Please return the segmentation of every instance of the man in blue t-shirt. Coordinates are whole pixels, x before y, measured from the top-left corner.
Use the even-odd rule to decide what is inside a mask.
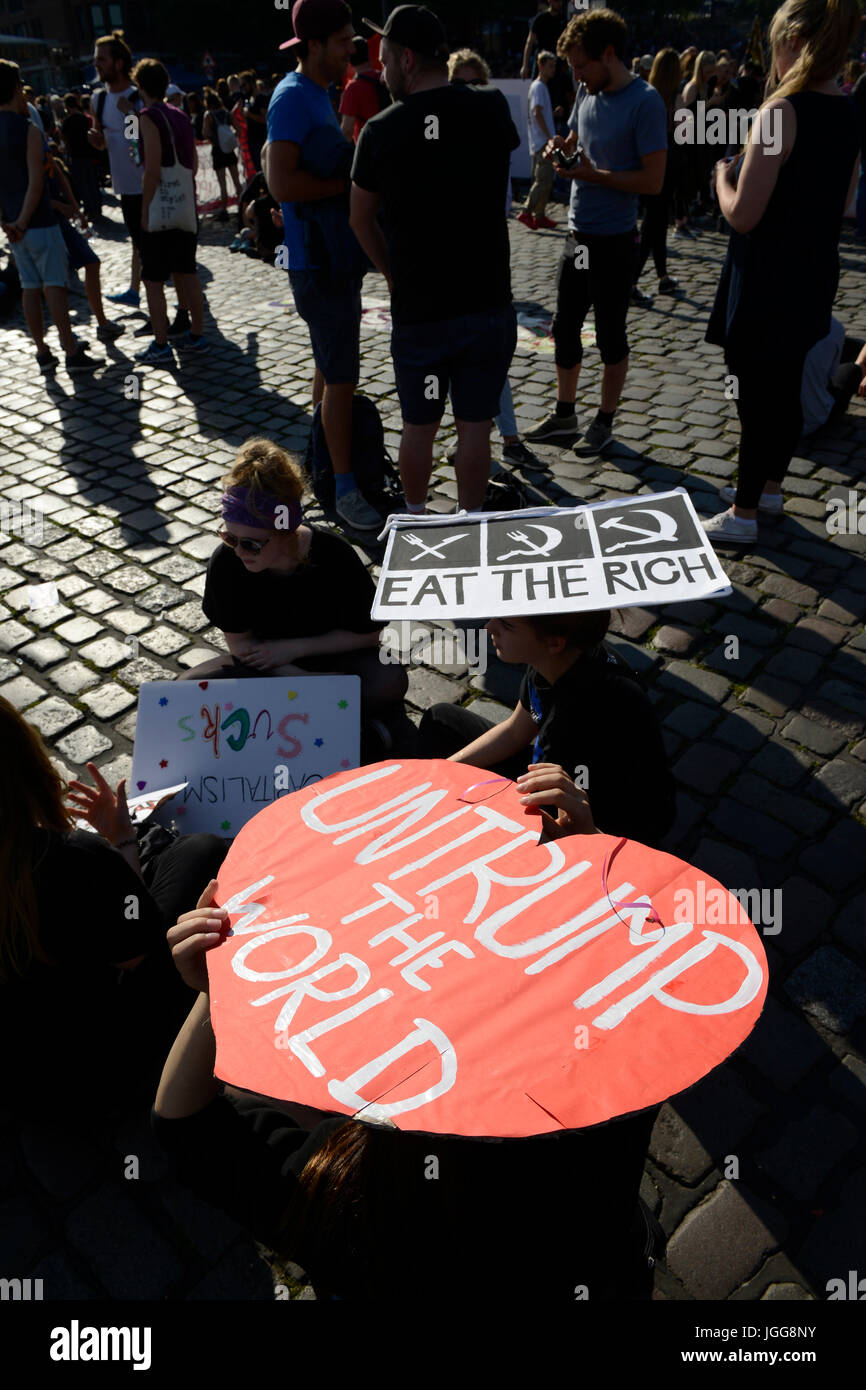
[[[555,164],[556,172],[573,181],[569,211],[569,229],[558,272],[556,313],[553,322],[557,384],[557,408],[525,437],[539,442],[574,441],[580,437],[574,406],[582,357],[581,330],[590,305],[594,306],[597,343],[603,365],[601,407],[575,452],[584,455],[598,454],[612,439],[612,423],[627,373],[628,357],[626,322],[635,262],[635,228],[639,195],[659,194],[664,180],[667,144],[667,121],[664,103],[657,90],[629,72],[623,61],[626,41],[626,22],[612,10],[583,11],[568,24],[559,41],[558,53],[567,58],[579,87],[566,138],[555,136],[547,152],[563,151],[575,162],[568,168]]]
[[[321,401],[322,425],[335,476],[336,512],[356,530],[379,530],[382,520],[361,494],[351,469],[352,400],[360,375],[361,268],[346,273],[342,264],[346,239],[352,235],[348,227],[348,193],[352,146],[343,136],[328,93],[329,85],[344,78],[353,49],[354,36],[351,12],[342,0],[297,0],[291,13],[296,36],[280,47],[296,47],[300,66],[280,82],[271,96],[267,119],[268,142],[263,167],[271,194],[281,204],[288,257],[288,274],[297,311],[308,325],[316,367],[313,384],[313,405]],[[315,147],[321,159],[323,148],[339,164],[329,139],[346,146],[345,170],[331,177],[311,172],[301,150]],[[305,208],[330,200],[327,220],[305,216]],[[323,226],[329,227],[331,236],[321,236]]]

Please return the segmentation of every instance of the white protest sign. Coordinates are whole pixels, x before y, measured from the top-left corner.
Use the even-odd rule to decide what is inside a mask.
[[[462,514],[445,518],[400,516],[388,519],[386,552],[372,612],[373,618],[469,618],[607,609],[624,606],[678,602],[730,592],[730,584],[686,492],[680,489],[567,509],[537,508],[508,513]]]
[[[185,782],[172,810],[183,833],[205,831],[231,837],[262,807],[288,793],[360,764],[360,678],[352,675],[313,675],[194,681],[160,681],[141,685],[130,791],[137,796],[163,787],[170,778]]]

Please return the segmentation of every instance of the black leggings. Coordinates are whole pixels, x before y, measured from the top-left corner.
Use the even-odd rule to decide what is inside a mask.
[[[808,348],[785,343],[780,334],[771,346],[759,341],[749,347],[728,348],[726,361],[731,374],[736,378],[737,408],[741,426],[738,478],[735,499],[736,505],[748,509],[756,508],[767,481],[782,482],[802,432],[801,388],[804,364]]]
[[[658,279],[663,279],[667,273],[667,235],[671,193],[664,188],[658,195],[648,195],[645,199],[645,209],[638,247],[634,284],[639,280],[650,254],[652,254]]]
[[[556,366],[571,371],[583,361],[581,330],[590,306],[594,307],[597,346],[602,363],[616,366],[628,356],[626,323],[633,278],[635,251],[635,230],[624,233],[612,235],[568,234],[558,270],[556,309],[552,325]]]

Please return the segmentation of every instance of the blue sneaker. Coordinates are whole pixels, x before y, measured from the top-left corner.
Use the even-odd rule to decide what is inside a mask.
[[[140,304],[140,297],[139,293],[134,291],[131,288],[121,293],[110,294],[103,297],[110,302],[137,308]]]
[[[197,354],[201,354],[209,351],[209,346],[203,334],[196,337],[190,332],[187,332],[185,336],[178,342],[177,347],[179,352],[193,352]]]
[[[171,345],[167,343],[159,346],[154,338],[147,348],[135,354],[135,360],[139,362],[169,366],[174,365],[175,360]]]

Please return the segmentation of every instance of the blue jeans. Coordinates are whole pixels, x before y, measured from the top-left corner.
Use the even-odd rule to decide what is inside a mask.
[[[503,439],[518,434],[512,394],[508,377],[506,378],[499,402],[499,412],[495,419],[495,424],[500,435]]]

